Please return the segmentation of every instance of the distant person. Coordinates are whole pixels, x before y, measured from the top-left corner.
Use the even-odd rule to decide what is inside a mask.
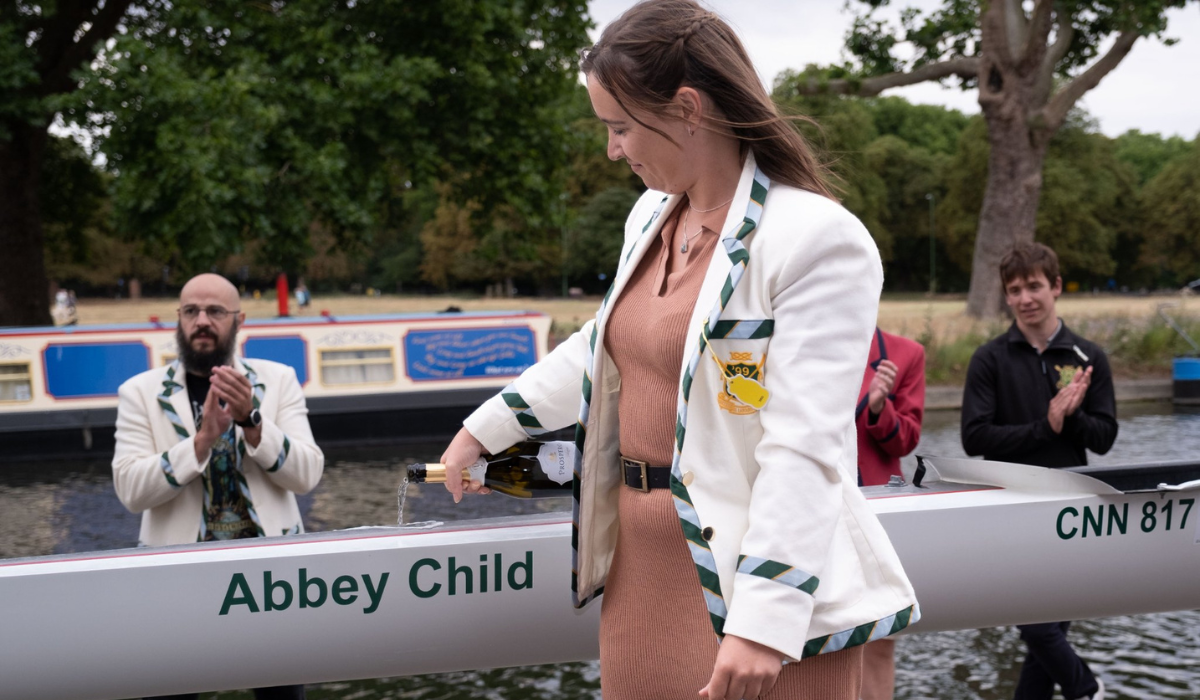
[[[300,278],[294,291],[294,295],[298,305],[301,308],[306,308],[310,305],[311,299],[311,295],[302,277]]]
[[[1087,465],[1087,449],[1102,455],[1110,449],[1117,435],[1114,391],[1108,361],[1100,347],[1072,333],[1056,315],[1056,301],[1063,290],[1056,253],[1044,244],[1021,244],[1003,258],[999,269],[1006,301],[1016,320],[1007,332],[977,349],[970,363],[964,392],[962,414],[962,443],[967,454],[987,459],[1049,467]],[[1015,700],[1050,700],[1057,684],[1066,698],[1104,698],[1103,685],[1067,641],[1069,621],[1017,626],[1028,649],[1015,694]]]
[[[861,486],[885,485],[892,476],[901,476],[900,458],[915,450],[920,439],[925,400],[924,349],[921,343],[877,329],[865,370],[856,411],[858,454],[858,479]],[[864,648],[862,700],[891,700],[894,692],[894,639],[887,638],[868,643]]]
[[[77,312],[71,294],[66,290],[60,289],[55,294],[55,303],[51,310],[52,320],[56,326],[63,326],[74,325],[77,321]]]
[[[187,282],[181,293],[176,339],[180,357],[169,366],[152,369],[131,378],[120,387],[113,474],[117,496],[130,511],[143,513],[138,545],[162,545],[283,535],[304,531],[295,495],[312,491],[322,475],[324,458],[312,437],[304,397],[293,368],[270,361],[236,357],[236,336],[245,316],[238,307],[239,297],[235,286],[216,274],[202,274]],[[254,690],[257,699],[304,698],[303,685]]]

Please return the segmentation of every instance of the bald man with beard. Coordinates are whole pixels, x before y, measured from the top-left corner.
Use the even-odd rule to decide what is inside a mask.
[[[324,457],[312,438],[304,395],[293,369],[280,363],[236,357],[237,333],[245,318],[236,287],[219,275],[204,274],[191,279],[181,291],[176,336],[179,358],[168,366],[147,370],[120,386],[113,474],[116,493],[128,510],[142,515],[139,545],[161,545],[285,535],[304,531],[295,495],[312,491],[323,473]],[[304,698],[303,685],[255,689],[256,698],[276,700]]]
[[[237,333],[245,318],[236,287],[219,275],[204,274],[191,279],[181,291],[177,331],[178,359],[169,365],[149,370],[127,380],[120,388],[113,472],[116,494],[130,511],[143,514],[138,545],[161,545],[285,535],[304,531],[295,496],[315,488],[323,472],[324,456],[313,440],[304,396],[293,368],[271,361],[236,357]],[[303,685],[254,690],[257,699],[304,698]]]

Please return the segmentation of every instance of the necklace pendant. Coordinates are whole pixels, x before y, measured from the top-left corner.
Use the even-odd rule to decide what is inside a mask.
[[[688,249],[688,242],[685,237],[685,239],[683,242],[680,247],[680,252],[683,253],[687,253]]]

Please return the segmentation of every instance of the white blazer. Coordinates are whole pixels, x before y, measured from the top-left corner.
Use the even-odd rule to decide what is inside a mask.
[[[139,545],[161,545],[194,542],[199,536],[203,505],[202,475],[209,463],[197,461],[194,448],[195,425],[182,369],[178,361],[169,366],[152,369],[130,378],[120,387],[113,472],[115,490],[120,500],[132,513],[142,512]],[[251,381],[263,420],[261,438],[257,448],[244,442],[241,428],[236,428],[238,448],[245,449],[237,464],[244,475],[250,503],[264,536],[274,536],[304,531],[295,495],[307,493],[317,485],[323,472],[324,456],[312,438],[304,395],[292,367],[270,361],[238,358],[234,363]]]
[[[861,223],[840,205],[820,195],[768,182],[748,156],[721,240],[712,257],[692,317],[680,377],[679,404],[671,490],[717,635],[732,634],[767,645],[793,660],[846,648],[899,631],[919,618],[915,595],[887,536],[857,487],[854,409],[876,322],[883,273],[877,248]],[[596,318],[465,420],[465,426],[492,454],[530,436],[576,423],[580,457],[575,478],[575,600],[581,606],[602,593],[617,538],[620,487],[618,401],[621,379],[603,344],[608,312],[679,197],[647,191],[627,220],[623,253],[614,284]],[[737,372],[759,379],[770,395],[760,411],[731,397],[727,379]],[[748,220],[758,224],[738,242]]]

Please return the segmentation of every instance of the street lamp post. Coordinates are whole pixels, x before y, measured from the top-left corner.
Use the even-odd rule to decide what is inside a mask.
[[[936,271],[935,248],[935,195],[932,193],[927,193],[926,198],[929,202],[929,248],[930,270],[929,293],[931,297],[936,292]]]
[[[559,220],[560,230],[561,262],[561,275],[562,297],[567,298],[569,294],[567,264],[567,228],[566,224],[567,212],[567,193],[562,193],[559,198],[560,200],[560,216]]]

